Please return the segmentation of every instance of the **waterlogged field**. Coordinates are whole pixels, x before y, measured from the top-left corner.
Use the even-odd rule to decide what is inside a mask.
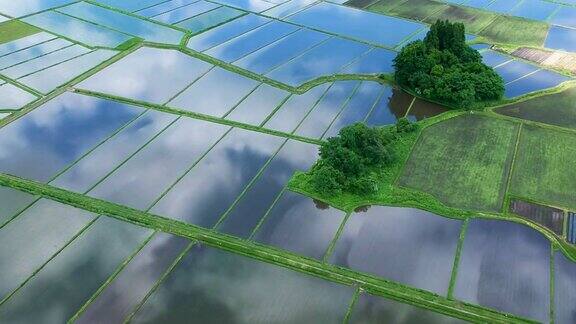
[[[538,322],[573,323],[576,228],[573,161],[573,89],[565,72],[551,71],[489,48],[494,43],[554,48],[570,51],[576,12],[573,6],[549,1],[468,1],[462,5],[444,1],[420,0],[315,2],[308,0],[93,0],[0,1],[0,323],[142,323],[384,323]],[[504,78],[508,105],[486,112],[463,113],[419,98],[391,83],[394,57],[404,44],[425,37],[430,22],[439,18],[463,21],[486,62]],[[388,128],[404,117],[419,124],[414,148],[404,142],[395,171],[386,174],[385,204],[371,199],[333,206],[289,185],[293,176],[314,166],[321,143],[354,122]],[[539,92],[562,84],[565,90],[544,96]]]

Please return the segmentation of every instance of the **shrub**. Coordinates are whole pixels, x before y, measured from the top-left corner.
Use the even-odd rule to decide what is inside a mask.
[[[314,168],[312,175],[312,185],[315,191],[326,194],[331,195],[339,193],[342,191],[345,179],[342,173],[334,168],[330,165],[323,163]]]
[[[399,119],[398,120],[396,124],[396,131],[399,133],[407,133],[415,131],[417,127],[415,123],[410,122],[407,117],[403,117]]]

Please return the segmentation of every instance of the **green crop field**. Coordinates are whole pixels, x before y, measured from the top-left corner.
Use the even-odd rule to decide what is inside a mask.
[[[38,28],[25,23],[23,23],[17,20],[11,20],[0,24],[0,44],[8,42],[30,35],[40,32]]]
[[[371,11],[377,12],[384,13],[392,9],[397,6],[398,6],[406,0],[391,0],[389,1],[385,0],[381,0],[371,5],[367,8]],[[347,4],[351,6],[358,7],[356,8],[366,7],[367,3],[370,3],[374,1],[358,0],[353,0],[347,3]],[[363,3],[363,6],[359,6],[362,5]]]
[[[496,14],[485,11],[483,11],[468,7],[449,6],[444,10],[439,12],[429,17],[426,21],[429,23],[433,23],[438,19],[445,20],[449,20],[453,22],[461,22],[465,24],[467,32],[472,33],[477,33],[490,24],[497,16]]]
[[[518,125],[508,121],[478,115],[468,114],[447,120],[429,127],[424,130],[407,163],[399,180],[400,185],[427,192],[432,194],[445,203],[451,206],[475,210],[496,211],[500,209],[502,204],[509,167],[512,157],[517,134]]]
[[[537,21],[529,20],[521,18],[504,16],[499,16],[485,28],[480,31],[480,35],[493,42],[531,46],[539,47],[543,45],[545,39],[548,31],[548,26],[546,23]]]
[[[513,174],[509,193],[516,196],[547,202],[553,205],[576,208],[576,170],[574,166],[574,159],[576,152],[576,135],[570,133],[557,131],[545,128],[530,126],[523,126],[513,169]]]
[[[403,3],[388,10],[388,13],[394,15],[417,20],[423,20],[441,10],[446,10],[448,7],[448,5],[442,3],[426,0],[408,0]]]
[[[518,118],[569,128],[576,128],[576,88],[570,88],[561,92],[543,96],[498,108],[494,110],[501,114]]]

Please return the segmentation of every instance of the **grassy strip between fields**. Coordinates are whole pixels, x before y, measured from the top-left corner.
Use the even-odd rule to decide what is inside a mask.
[[[409,287],[348,269],[327,264],[275,248],[248,241],[163,217],[143,212],[124,206],[90,197],[34,181],[28,180],[5,174],[0,174],[0,185],[9,187],[47,198],[95,213],[102,214],[138,225],[199,241],[208,245],[312,275],[335,282],[347,285],[357,285],[365,291],[374,294],[426,308],[438,312],[474,322],[509,323],[530,323],[531,321],[512,315],[498,312],[482,307],[448,299],[429,292]]]

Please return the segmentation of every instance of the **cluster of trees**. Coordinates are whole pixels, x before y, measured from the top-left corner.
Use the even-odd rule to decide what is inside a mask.
[[[311,183],[315,191],[323,195],[332,195],[347,192],[359,194],[369,194],[378,191],[378,185],[374,175],[375,167],[385,167],[394,161],[393,144],[398,138],[398,133],[410,132],[416,130],[416,125],[403,118],[398,121],[395,133],[383,128],[369,127],[362,123],[356,123],[342,129],[337,137],[329,138],[320,148],[320,158],[311,171]]]
[[[454,23],[439,20],[432,25],[424,40],[417,40],[404,47],[394,60],[395,78],[400,85],[411,89],[420,95],[438,101],[448,103],[453,106],[464,107],[479,101],[494,100],[500,99],[504,92],[504,83],[501,77],[490,67],[483,63],[480,53],[466,44],[465,35],[465,29],[463,23]]]

